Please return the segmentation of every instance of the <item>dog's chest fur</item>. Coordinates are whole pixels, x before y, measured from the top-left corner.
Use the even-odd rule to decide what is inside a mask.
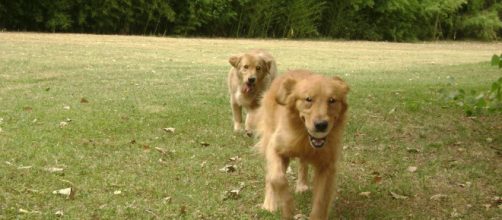
[[[257,107],[258,106],[257,97],[254,91],[247,94],[242,93],[242,90],[240,85],[234,93],[234,95],[238,104],[249,108],[255,106]]]

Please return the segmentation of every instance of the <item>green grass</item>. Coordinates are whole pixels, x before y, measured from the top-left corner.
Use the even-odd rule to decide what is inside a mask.
[[[408,44],[369,42],[195,39],[54,34],[0,33],[0,213],[0,219],[54,219],[57,211],[62,211],[65,219],[272,219],[279,217],[261,210],[264,184],[263,160],[252,148],[254,140],[232,132],[231,114],[225,80],[230,66],[227,61],[228,56],[256,47],[267,49],[276,57],[280,71],[297,68],[307,68],[326,75],[339,75],[350,84],[350,118],[344,141],[344,157],[338,177],[338,193],[332,208],[332,218],[347,219],[444,219],[458,217],[468,219],[502,219],[502,210],[493,197],[502,195],[502,116],[498,114],[465,117],[461,108],[440,101],[438,91],[448,83],[448,76],[453,76],[461,88],[488,89],[490,83],[502,74],[500,70],[489,66],[491,55],[502,52],[501,43],[422,43]],[[311,193],[295,195],[297,213],[309,214]],[[77,190],[72,200],[51,192],[71,186]],[[225,191],[239,188],[244,183],[239,199],[225,198]],[[237,172],[227,174],[218,170],[228,164],[237,164]],[[64,168],[64,174],[51,173],[45,170],[50,167]],[[439,202],[429,198],[437,194],[448,195]],[[393,199],[391,192],[409,197],[403,200]],[[174,134],[162,131],[166,127],[176,128]],[[407,171],[407,166],[417,166],[417,171],[413,173]],[[241,161],[229,161],[233,156],[239,156]],[[63,128],[59,122],[70,120]],[[371,192],[368,198],[360,192]],[[375,181],[375,176],[380,176],[382,181]],[[80,103],[84,97],[89,103]]]

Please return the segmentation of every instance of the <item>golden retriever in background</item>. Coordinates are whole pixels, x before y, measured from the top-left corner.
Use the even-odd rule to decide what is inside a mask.
[[[232,66],[229,72],[228,79],[228,84],[230,95],[230,99],[233,116],[234,131],[238,132],[242,130],[242,108],[246,109],[247,112],[245,124],[245,130],[248,135],[251,136],[256,125],[256,111],[259,106],[260,100],[264,93],[269,87],[271,83],[277,74],[277,69],[275,60],[267,51],[256,49],[243,54],[236,55],[229,57],[229,62]]]
[[[266,177],[265,198],[262,208],[273,212],[281,207],[283,219],[292,219],[294,210],[293,197],[289,191],[286,171],[291,158],[299,158],[299,167],[296,191],[301,192],[307,190],[308,164],[312,165],[314,169],[313,186],[313,199],[310,219],[328,219],[329,209],[335,189],[336,163],[341,154],[341,143],[346,119],[348,86],[343,80],[337,77],[331,78],[315,74],[306,70],[294,70],[286,73],[277,78],[263,97],[261,106],[258,113],[257,133],[260,138],[257,146],[266,159]]]

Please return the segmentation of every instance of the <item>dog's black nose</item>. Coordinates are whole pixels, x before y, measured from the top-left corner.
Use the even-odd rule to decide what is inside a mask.
[[[251,84],[255,83],[256,81],[256,77],[251,77],[249,78],[248,79],[248,83]]]
[[[320,121],[318,121],[314,122],[314,124],[316,131],[321,132],[327,131],[326,130],[328,126],[328,121],[322,120]]]

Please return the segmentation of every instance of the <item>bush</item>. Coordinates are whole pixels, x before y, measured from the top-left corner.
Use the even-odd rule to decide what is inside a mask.
[[[477,114],[481,114],[484,112],[491,112],[489,113],[498,112],[502,112],[502,76],[499,79],[493,82],[490,89],[484,92],[480,92],[473,90],[467,92],[463,89],[456,89],[456,84],[453,78],[451,78],[451,81],[448,85],[449,88],[444,88],[440,90],[440,94],[442,94],[442,98],[448,102],[452,102],[459,106],[463,108],[466,115],[471,116]],[[492,56],[491,64],[502,68],[502,56],[494,55]]]

